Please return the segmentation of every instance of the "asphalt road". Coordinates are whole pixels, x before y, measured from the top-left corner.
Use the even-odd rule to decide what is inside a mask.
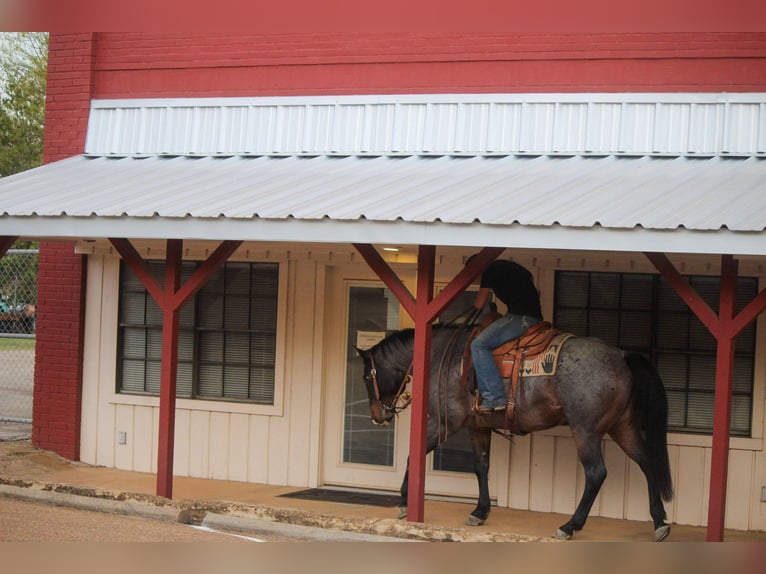
[[[258,539],[197,528],[174,522],[55,506],[46,504],[0,497],[0,542],[211,542],[248,543]],[[287,539],[272,537],[269,541],[282,541]],[[263,541],[267,541],[266,537],[258,537]]]

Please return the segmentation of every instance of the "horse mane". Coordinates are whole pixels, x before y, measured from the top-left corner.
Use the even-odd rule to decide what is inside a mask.
[[[415,330],[412,328],[407,328],[402,330],[394,331],[368,350],[375,355],[376,361],[381,364],[385,364],[388,368],[397,367],[406,369],[406,365],[401,367],[403,357],[411,357],[413,351]],[[438,324],[433,326],[435,335],[442,332],[453,332],[458,326],[449,324]]]

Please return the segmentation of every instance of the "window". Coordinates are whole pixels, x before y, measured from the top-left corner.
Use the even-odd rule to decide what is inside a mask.
[[[658,275],[647,274],[560,271],[556,273],[554,323],[557,327],[579,335],[596,337],[623,349],[643,353],[649,357],[657,367],[666,389],[669,403],[669,431],[710,434],[712,430],[716,359],[716,340],[666,281]],[[737,436],[750,436],[755,350],[755,325],[751,325],[736,338],[734,386],[732,405],[731,434]],[[718,309],[720,279],[716,277],[693,276],[685,278],[714,311]],[[739,278],[737,299],[740,309],[757,295],[758,285],[756,278]]]
[[[177,397],[211,400],[242,401],[264,404],[274,404],[279,265],[275,263],[228,262],[212,276],[208,283],[181,310],[178,354]],[[163,313],[132,271],[123,262],[120,279],[118,393],[159,395]],[[154,277],[161,283],[165,263],[152,261],[147,263]],[[194,262],[183,262],[182,281],[189,278],[198,264]]]

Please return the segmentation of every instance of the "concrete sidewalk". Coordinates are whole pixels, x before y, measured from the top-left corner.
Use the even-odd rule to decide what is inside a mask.
[[[33,448],[28,440],[0,441],[0,495],[31,499],[56,504],[204,525],[232,531],[253,532],[284,528],[288,525],[354,533],[361,539],[378,540],[552,542],[551,534],[569,518],[565,515],[494,508],[487,523],[478,527],[466,527],[463,522],[474,506],[465,503],[425,500],[425,523],[395,520],[396,508],[284,498],[279,496],[304,488],[270,486],[261,484],[179,477],[174,478],[174,501],[154,496],[156,479],[154,474],[118,470],[68,461],[50,452]],[[583,531],[575,535],[573,542],[600,541],[648,542],[653,540],[652,523],[591,517]],[[673,525],[668,542],[705,541],[705,528]],[[766,532],[725,531],[725,541],[766,542]]]

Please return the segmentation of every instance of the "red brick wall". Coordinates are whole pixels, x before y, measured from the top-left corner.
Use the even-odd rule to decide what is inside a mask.
[[[72,243],[44,243],[40,245],[39,268],[38,309],[32,441],[35,446],[53,451],[71,460],[79,460],[82,376],[82,347],[84,263],[83,256],[74,255]]]
[[[99,33],[94,97],[101,98],[410,93],[636,92],[766,91],[766,34],[753,33],[617,34],[347,34],[217,35],[126,33]]]
[[[82,356],[85,264],[83,256],[75,255],[72,243],[44,243],[40,245],[39,268],[38,309],[32,441],[35,446],[53,451],[72,460],[79,460],[82,374]],[[43,162],[48,163],[83,152],[93,83],[94,42],[92,33],[79,34],[51,34],[49,60]]]

